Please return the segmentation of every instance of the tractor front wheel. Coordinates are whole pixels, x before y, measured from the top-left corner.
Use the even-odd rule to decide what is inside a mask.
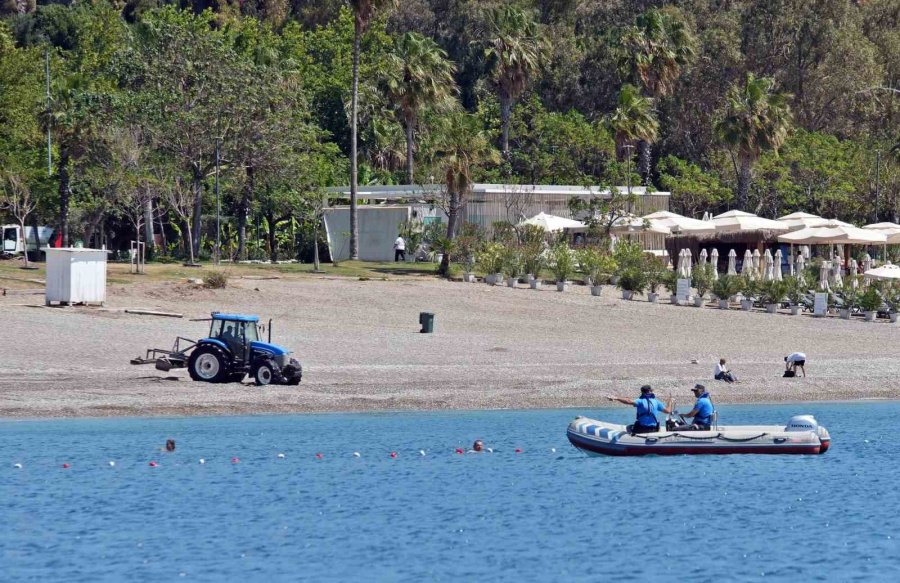
[[[193,380],[198,381],[217,383],[225,382],[229,376],[229,365],[228,360],[224,352],[216,346],[202,346],[195,349],[191,354],[188,363],[189,374]]]
[[[271,360],[267,359],[261,361],[254,366],[252,374],[258,386],[266,386],[272,384],[283,384],[283,378],[277,365]]]

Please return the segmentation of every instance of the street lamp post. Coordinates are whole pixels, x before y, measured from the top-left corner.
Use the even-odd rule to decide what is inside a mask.
[[[630,175],[632,156],[632,151],[635,147],[631,144],[627,144],[622,147],[626,150],[626,173],[627,193],[630,198],[631,192],[631,182]]]
[[[215,263],[218,265],[220,261],[221,249],[220,208],[219,178],[220,166],[220,148],[222,137],[215,137],[215,187],[216,209],[216,235],[215,258]]]

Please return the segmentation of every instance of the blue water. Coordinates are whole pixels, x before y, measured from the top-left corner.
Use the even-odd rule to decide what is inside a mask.
[[[564,429],[576,412],[570,410],[439,413],[0,422],[0,580],[7,581],[502,581],[720,581],[853,581],[896,580],[900,567],[900,477],[896,432],[900,403],[721,407],[722,423],[783,423],[794,413],[814,413],[833,435],[833,448],[823,456],[765,456],[590,458],[568,446]],[[476,438],[483,438],[494,454],[458,455],[453,452]],[[628,421],[627,408],[585,412],[614,421]],[[167,437],[177,439],[177,453],[158,452]]]

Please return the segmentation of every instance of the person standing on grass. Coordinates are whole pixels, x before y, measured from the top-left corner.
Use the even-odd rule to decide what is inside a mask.
[[[394,260],[395,262],[402,261],[406,261],[405,254],[406,246],[405,241],[402,236],[398,234],[397,238],[394,243],[395,258]]]
[[[656,411],[661,411],[667,413],[672,413],[671,406],[667,407],[655,397],[650,385],[645,385],[641,387],[641,396],[637,399],[630,399],[621,397],[607,396],[607,400],[612,401],[617,401],[623,404],[634,406],[636,409],[636,419],[634,424],[628,428],[632,434],[659,432],[659,422],[656,416]]]
[[[794,373],[786,376],[797,376],[797,367],[801,370],[804,378],[806,377],[805,370],[805,365],[806,357],[805,353],[799,352],[794,352],[784,358],[785,364],[785,371]]]
[[[729,383],[733,383],[737,380],[731,371],[727,367],[725,358],[721,358],[715,368],[714,375],[715,380],[719,380],[724,381]]]

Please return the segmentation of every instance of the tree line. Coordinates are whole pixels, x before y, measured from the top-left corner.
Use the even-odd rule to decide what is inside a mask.
[[[685,0],[673,2],[626,0],[274,0],[172,3],[146,0],[35,4],[32,0],[5,0],[0,6],[0,203],[8,212],[31,208],[29,221],[56,225],[66,245],[74,241],[144,239],[154,230],[163,237],[159,255],[176,255],[191,261],[214,252],[216,205],[221,207],[224,254],[240,260],[261,253],[249,243],[252,227],[264,231],[264,254],[276,260],[280,249],[303,255],[321,216],[324,186],[350,184],[350,203],[355,209],[359,183],[443,184],[451,239],[473,181],[534,184],[642,184],[672,192],[672,209],[690,215],[736,207],[769,216],[803,210],[859,223],[898,219],[900,187],[900,6],[893,0]],[[351,255],[358,253],[357,237],[352,236]]]

